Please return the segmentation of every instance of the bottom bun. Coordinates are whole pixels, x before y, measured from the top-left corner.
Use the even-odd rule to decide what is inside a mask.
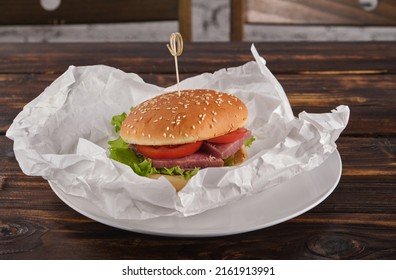
[[[234,155],[234,166],[237,165],[239,165],[248,159],[248,155],[246,151],[245,146],[242,146]]]
[[[162,176],[163,176],[170,182],[177,192],[181,190],[187,184],[188,180],[185,179],[184,176],[180,175],[174,175],[174,176],[158,174],[153,174],[148,176],[148,177],[153,179],[157,179]],[[248,155],[246,151],[245,146],[243,146],[235,153],[234,158],[234,166],[243,163],[248,157]]]
[[[148,177],[153,179],[157,179],[162,176],[163,176],[172,184],[176,191],[176,192],[180,191],[187,183],[189,181],[185,179],[184,176],[180,175],[172,175],[174,176],[168,175],[157,174],[153,174],[148,176]]]

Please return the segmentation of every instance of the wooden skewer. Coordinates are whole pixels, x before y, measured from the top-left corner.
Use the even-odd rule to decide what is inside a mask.
[[[176,33],[172,33],[170,37],[170,44],[167,44],[167,47],[174,58],[175,60],[176,75],[177,81],[177,87],[179,96],[181,95],[179,81],[179,74],[177,57],[181,55],[183,50],[183,40],[181,34],[178,32],[174,32]]]

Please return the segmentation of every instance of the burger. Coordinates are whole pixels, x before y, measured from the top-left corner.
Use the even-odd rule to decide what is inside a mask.
[[[165,176],[170,181],[177,191],[181,189],[191,177],[201,168],[230,166],[240,164],[248,158],[244,147],[250,145],[254,139],[250,131],[244,127],[248,118],[248,111],[244,103],[236,96],[222,92],[206,89],[193,89],[166,93],[143,102],[132,109],[129,113],[114,117],[112,122],[119,131],[120,138],[110,142],[110,157],[130,165],[137,174],[154,178]]]

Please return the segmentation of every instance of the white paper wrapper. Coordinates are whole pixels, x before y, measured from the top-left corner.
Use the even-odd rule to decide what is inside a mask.
[[[176,87],[166,89],[145,83],[139,76],[106,66],[71,67],[48,87],[35,99],[24,107],[7,132],[7,137],[14,140],[14,152],[22,170],[27,175],[40,176],[60,186],[63,192],[89,200],[114,219],[144,219],[168,215],[189,216],[232,202],[277,185],[319,165],[337,148],[335,142],[347,124],[349,117],[349,107],[341,105],[330,113],[316,114],[300,113],[298,118],[294,117],[284,90],[266,66],[264,61],[252,45],[252,52],[256,60],[236,68],[222,69],[212,74],[207,73],[182,81],[180,88],[208,88],[235,94],[248,106],[249,119],[246,127],[251,130],[256,139],[249,151],[249,160],[239,167],[211,168],[200,170],[178,194],[164,177],[155,180],[136,175],[129,167],[108,158],[107,141],[117,138],[110,123],[112,116],[129,111],[130,107]]]

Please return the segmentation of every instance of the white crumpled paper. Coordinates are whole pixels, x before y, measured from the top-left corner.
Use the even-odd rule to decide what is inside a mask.
[[[264,191],[281,183],[304,171],[310,170],[320,165],[336,148],[335,142],[347,124],[349,117],[349,108],[341,105],[330,113],[316,114],[300,113],[298,118],[294,117],[284,90],[266,66],[264,61],[252,45],[252,52],[256,60],[236,68],[222,69],[212,74],[207,73],[182,81],[180,85],[181,89],[194,88],[209,88],[234,94],[244,101],[249,111],[249,119],[246,127],[251,130],[256,140],[248,150],[249,158],[245,163],[237,167],[209,168],[200,170],[178,194],[163,176],[157,180],[138,176],[127,166],[108,158],[107,141],[117,138],[110,123],[112,116],[129,111],[130,107],[155,96],[175,88],[162,88],[146,83],[137,75],[102,65],[70,68],[49,86],[39,96],[24,107],[7,132],[7,137],[14,140],[14,152],[23,172],[28,175],[41,176],[61,187],[64,193],[89,200],[114,219],[144,219],[167,215],[188,216],[238,200],[245,196]]]

